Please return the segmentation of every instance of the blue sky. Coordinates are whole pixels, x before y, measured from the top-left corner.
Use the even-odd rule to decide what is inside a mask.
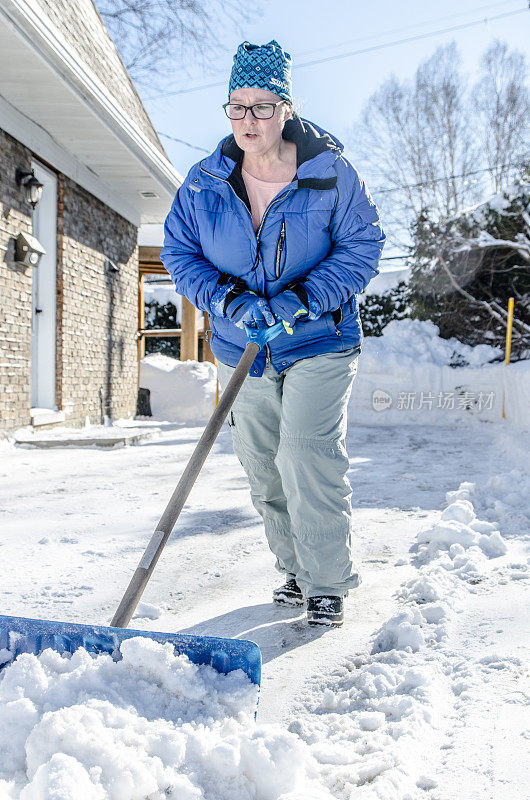
[[[403,78],[412,76],[419,63],[429,57],[438,45],[456,40],[462,57],[464,70],[473,77],[481,54],[495,37],[507,40],[514,47],[528,53],[530,38],[530,12],[488,22],[466,29],[441,34],[416,41],[308,67],[296,67],[300,63],[377,45],[399,39],[527,8],[527,0],[514,0],[494,3],[477,0],[445,0],[444,5],[417,0],[376,0],[359,2],[350,0],[273,0],[263,3],[264,15],[240,30],[222,31],[223,38],[229,48],[217,74],[195,74],[191,80],[177,71],[163,82],[162,91],[169,91],[223,81],[224,85],[192,92],[148,99],[150,93],[142,90],[142,98],[158,131],[187,141],[212,151],[220,139],[232,131],[221,107],[227,98],[227,88],[233,55],[242,40],[263,43],[275,38],[293,56],[293,94],[300,114],[331,131],[343,141],[348,155],[348,132],[369,96],[392,72]],[[161,137],[168,154],[177,169],[185,175],[194,162],[207,155]],[[371,176],[362,164],[356,163],[371,189],[375,189],[376,176]]]
[[[412,77],[419,63],[430,57],[438,46],[456,40],[462,59],[462,68],[471,81],[475,80],[481,54],[496,37],[529,55],[530,29],[530,13],[526,0],[507,0],[496,2],[481,0],[446,0],[443,5],[417,0],[374,0],[370,2],[353,0],[272,0],[262,4],[265,13],[260,18],[238,30],[220,32],[228,49],[216,72],[203,73],[197,70],[191,79],[177,70],[163,81],[161,91],[168,92],[222,82],[220,86],[158,97],[159,91],[141,91],[142,98],[157,130],[196,145],[211,152],[222,138],[231,132],[231,126],[221,107],[226,100],[233,55],[242,40],[263,44],[275,38],[293,57],[293,94],[298,113],[335,134],[345,144],[345,154],[359,170],[377,202],[378,177],[355,158],[350,130],[371,94],[393,73],[402,78]],[[353,56],[305,67],[296,66],[305,62],[371,47],[456,26],[462,26],[481,19],[480,24]],[[161,140],[172,162],[183,176],[192,165],[207,155],[161,136]],[[499,19],[482,20],[520,10],[525,12]],[[388,244],[384,256],[392,256],[400,251]]]

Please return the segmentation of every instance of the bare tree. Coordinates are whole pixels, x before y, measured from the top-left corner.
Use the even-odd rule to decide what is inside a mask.
[[[382,188],[374,194],[387,222],[389,237],[395,244],[404,246],[406,242],[405,232],[425,207],[438,216],[447,216],[478,200],[481,192],[474,176],[480,164],[480,152],[473,139],[469,105],[466,101],[466,81],[460,70],[460,58],[454,42],[436,50],[433,56],[419,66],[413,80],[400,81],[393,75],[368,99],[359,122],[352,131],[351,144],[362,173],[365,169]]]
[[[479,130],[487,164],[490,169],[495,192],[500,191],[510,182],[518,171],[516,164],[528,158],[530,147],[530,95],[526,84],[527,66],[524,54],[515,50],[509,51],[507,43],[495,40],[482,56],[481,63],[481,76],[473,89],[474,105],[480,123]]]
[[[455,42],[446,46],[438,48],[430,59],[418,67],[416,75],[416,95],[422,127],[419,157],[423,156],[428,176],[427,204],[444,216],[457,212],[477,196],[476,186],[469,181],[471,174],[479,167],[479,151],[473,141],[471,118],[466,100],[466,82],[459,70],[460,59]]]
[[[240,26],[241,22],[248,22],[260,11],[259,7],[247,3],[243,0],[94,0],[99,12],[129,72],[137,84],[152,86],[162,78],[166,79],[178,66],[190,75],[192,66],[206,73],[219,68],[216,60],[227,51],[223,42],[224,34]]]

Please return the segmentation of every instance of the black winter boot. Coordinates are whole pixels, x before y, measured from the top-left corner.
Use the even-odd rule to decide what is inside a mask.
[[[278,588],[273,591],[273,602],[282,605],[289,605],[296,606],[301,605],[305,602],[301,591],[294,578],[287,581],[284,585]]]
[[[343,598],[338,596],[317,596],[308,598],[307,605],[307,617],[309,625],[321,625],[338,627],[342,625],[344,620]]]

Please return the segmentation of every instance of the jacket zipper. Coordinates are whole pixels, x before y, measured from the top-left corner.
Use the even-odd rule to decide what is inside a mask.
[[[266,209],[264,213],[259,227],[256,233],[257,247],[256,259],[252,268],[253,270],[257,268],[259,261],[259,250],[260,240],[259,238],[267,215],[272,205],[287,196],[294,189],[289,189],[285,194],[273,200]],[[234,189],[228,181],[217,176],[200,166],[201,171],[211,176],[228,184],[232,190],[235,196],[243,205],[248,213],[252,222],[252,217],[247,206],[244,202],[237,194]],[[266,343],[266,365],[271,363],[271,354],[269,345]],[[284,220],[282,221],[282,228],[285,238]]]
[[[273,205],[288,196],[288,194],[294,189],[289,189],[284,195],[280,195],[280,197],[274,199],[269,205],[266,209],[263,215],[260,225],[256,234],[258,243],[257,250],[257,254],[255,264],[253,265],[253,269],[257,268],[259,260],[259,251],[260,239],[259,239],[265,220],[270,209]]]
[[[275,274],[278,279],[280,276],[280,268],[282,252],[284,248],[285,242],[285,216],[283,216],[282,225],[277,247],[276,255],[275,270]]]
[[[256,258],[253,265],[252,270],[256,269],[259,263],[259,257],[260,235],[267,215],[272,205],[273,205],[286,197],[294,189],[289,189],[285,194],[273,200],[266,209],[264,213],[257,232],[256,231],[257,249]],[[237,194],[229,182],[225,179],[220,178],[220,177],[209,172],[201,166],[200,168],[202,172],[211,176],[228,184],[236,197],[244,206],[252,220],[252,217],[245,203]]]

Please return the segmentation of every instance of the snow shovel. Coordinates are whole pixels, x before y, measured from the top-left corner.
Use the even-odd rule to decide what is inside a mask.
[[[123,640],[137,636],[148,637],[160,643],[171,642],[177,654],[185,654],[195,664],[208,664],[223,674],[239,669],[243,670],[252,682],[259,685],[261,676],[261,651],[254,642],[243,640],[131,630],[125,630],[134,612],[190,492],[261,346],[284,330],[281,322],[253,336],[248,328],[249,340],[241,359],[198,443],[129,584],[109,627],[22,618],[18,617],[0,616],[0,669],[23,652],[39,655],[44,649],[51,648],[61,653],[72,653],[81,646],[92,654],[109,653],[116,660],[120,659],[119,647]]]

